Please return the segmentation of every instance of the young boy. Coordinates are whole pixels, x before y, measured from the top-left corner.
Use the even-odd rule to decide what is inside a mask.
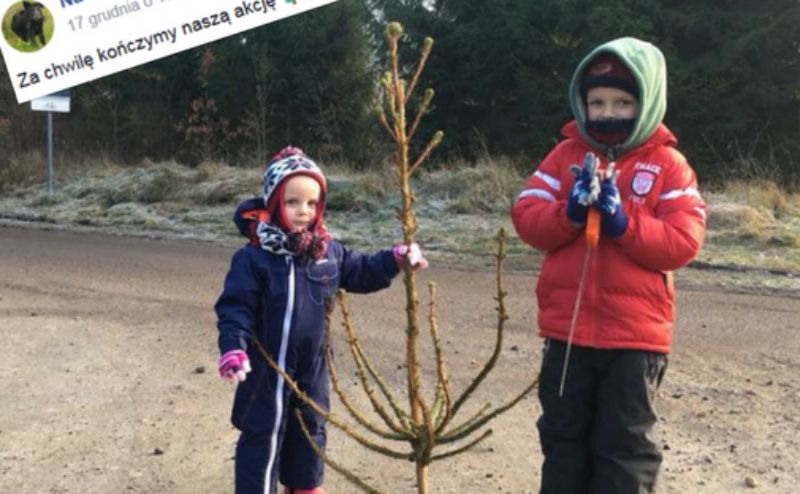
[[[676,149],[676,137],[661,123],[666,110],[666,65],[662,54],[655,45],[632,38],[620,38],[597,47],[577,66],[568,91],[574,120],[561,129],[565,137],[543,160],[512,207],[512,220],[522,240],[545,253],[536,288],[540,334],[545,340],[539,397],[543,412],[538,422],[543,458],[541,494],[637,494],[653,491],[662,456],[649,435],[656,421],[653,400],[666,368],[675,315],[673,271],[689,263],[701,248],[705,227],[706,207],[697,190],[695,173]],[[587,221],[598,211],[600,215],[599,242],[593,249],[586,243]],[[592,250],[586,263],[586,249]]]
[[[220,296],[215,306],[218,319],[220,357],[218,366],[221,377],[238,382],[231,421],[241,432],[236,448],[235,481],[237,494],[276,493],[278,479],[286,488],[285,494],[322,494],[323,464],[304,436],[293,410],[299,409],[317,446],[325,448],[325,425],[323,419],[292,394],[284,380],[258,353],[252,339],[257,339],[284,371],[290,375],[305,393],[326,410],[329,403],[329,386],[323,346],[326,302],[340,287],[353,292],[372,292],[387,287],[405,260],[415,267],[427,267],[416,243],[409,249],[401,244],[370,256],[346,249],[329,235],[323,221],[326,181],[319,167],[299,149],[288,147],[274,157],[264,174],[264,197],[246,201],[240,205],[234,217],[239,231],[251,241],[235,253]]]

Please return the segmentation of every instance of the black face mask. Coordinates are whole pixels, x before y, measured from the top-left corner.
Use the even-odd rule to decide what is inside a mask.
[[[587,120],[585,125],[587,133],[596,141],[603,144],[611,146],[621,144],[630,135],[636,119],[629,119],[605,120]]]

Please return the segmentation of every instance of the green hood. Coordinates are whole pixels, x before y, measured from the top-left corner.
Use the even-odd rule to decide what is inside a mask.
[[[640,145],[653,135],[666,113],[666,64],[663,54],[655,45],[632,37],[625,37],[613,40],[597,47],[580,62],[572,77],[569,89],[569,98],[571,109],[582,137],[595,148],[613,151],[614,156],[618,156]],[[590,137],[586,131],[586,107],[580,92],[580,78],[589,62],[602,53],[609,53],[620,59],[628,68],[635,78],[640,93],[639,110],[631,133],[625,141],[611,150],[605,145],[597,142]]]

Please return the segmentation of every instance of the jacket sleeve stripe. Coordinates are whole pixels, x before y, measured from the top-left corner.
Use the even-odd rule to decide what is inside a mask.
[[[556,191],[561,191],[561,181],[557,179],[552,176],[537,170],[533,175],[541,180],[547,184],[548,186]]]
[[[533,189],[526,189],[521,192],[517,200],[529,197],[534,197],[538,198],[543,199],[549,202],[555,202],[556,198],[549,192],[545,190],[541,189],[531,188]]]
[[[681,190],[671,190],[667,192],[660,195],[658,199],[664,201],[668,200],[672,200],[687,196],[691,197],[695,197],[702,200],[702,199],[697,189],[693,187],[689,187]]]
[[[707,218],[707,214],[705,209],[706,208],[697,206],[693,209],[703,218],[704,222]]]

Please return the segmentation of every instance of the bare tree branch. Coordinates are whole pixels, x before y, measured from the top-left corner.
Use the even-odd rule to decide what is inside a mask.
[[[364,491],[368,494],[384,494],[383,492],[369,485],[358,476],[345,467],[330,459],[317,445],[313,439],[307,427],[299,410],[295,410],[296,417],[300,424],[303,433],[314,452],[328,465]]]
[[[464,452],[470,449],[478,444],[490,436],[494,432],[490,429],[487,429],[478,437],[469,443],[463,446],[451,451],[435,455],[431,459],[431,461],[435,461],[455,456]]]
[[[357,432],[337,417],[331,414],[323,408],[300,389],[296,382],[274,361],[263,346],[257,339],[254,338],[250,341],[253,342],[259,352],[269,365],[282,376],[287,385],[291,388],[295,396],[309,406],[313,411],[344,432],[349,436],[364,446],[371,450],[394,458],[403,459],[410,459],[413,455],[406,453],[398,452],[374,443]]]
[[[326,325],[325,344],[326,363],[329,371],[331,384],[338,397],[353,418],[366,429],[385,439],[406,441],[410,438],[410,434],[402,434],[384,430],[373,424],[362,415],[353,405],[345,392],[341,388],[333,358],[332,351],[330,344],[330,317],[326,317],[329,323]]]
[[[356,367],[356,371],[363,388],[375,411],[392,431],[409,438],[413,435],[407,421],[407,415],[400,409],[382,377],[374,368],[366,357],[355,334],[343,291],[339,290],[338,296],[343,318],[343,326],[347,334],[348,342]],[[374,379],[393,410],[397,419],[401,421],[403,425],[399,425],[392,419],[378,400],[365,372],[365,367]]]

